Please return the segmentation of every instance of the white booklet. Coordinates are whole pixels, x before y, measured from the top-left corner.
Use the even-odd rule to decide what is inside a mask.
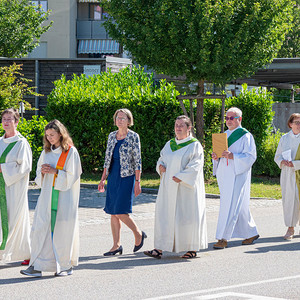
[[[291,149],[287,150],[283,152],[282,151],[282,156],[284,160],[291,161],[292,161],[291,153]]]

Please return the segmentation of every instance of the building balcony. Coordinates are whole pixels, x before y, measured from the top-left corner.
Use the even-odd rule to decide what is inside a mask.
[[[105,29],[103,25],[104,21],[96,20],[77,20],[77,39],[111,39]]]

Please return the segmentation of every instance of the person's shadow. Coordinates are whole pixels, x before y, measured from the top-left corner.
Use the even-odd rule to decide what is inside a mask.
[[[111,257],[97,256],[92,256],[80,257],[79,262],[80,260],[78,267],[75,268],[79,270],[81,269],[108,270],[114,270],[131,269],[142,266],[162,265],[178,263],[187,263],[192,261],[198,258],[188,259],[184,259],[180,257],[180,254],[176,253],[176,254],[164,252],[162,258],[158,259],[152,258],[147,256],[142,253],[130,254],[115,256],[116,259],[112,260]],[[89,263],[90,260],[100,260],[100,262]]]
[[[294,251],[299,250],[299,247],[300,239],[297,243],[284,240],[282,236],[277,236],[279,237],[271,237],[263,238],[261,237],[252,244],[257,246],[255,250],[248,251],[244,251],[244,253],[253,254],[264,253],[272,251]],[[242,239],[234,239],[236,240],[232,240],[228,241],[228,248],[239,247],[240,247],[244,250],[247,250],[248,245],[242,245]],[[203,253],[213,251],[217,251],[220,249],[214,249],[213,246],[216,242],[212,242],[208,244],[208,248],[206,249],[201,250],[200,253],[202,252]],[[261,247],[259,247],[259,245],[264,244],[269,244],[271,243],[276,243],[276,245]]]

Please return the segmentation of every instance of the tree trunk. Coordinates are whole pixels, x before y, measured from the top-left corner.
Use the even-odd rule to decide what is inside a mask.
[[[196,135],[197,137],[200,141],[202,144],[204,141],[204,104],[204,100],[203,98],[201,99],[197,99],[196,121]],[[199,80],[198,83],[198,95],[200,96],[204,96],[204,80]]]

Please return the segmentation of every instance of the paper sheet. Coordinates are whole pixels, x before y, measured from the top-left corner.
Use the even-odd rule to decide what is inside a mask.
[[[283,152],[282,151],[282,156],[284,160],[291,161],[292,161],[291,153],[291,149],[287,150]]]

